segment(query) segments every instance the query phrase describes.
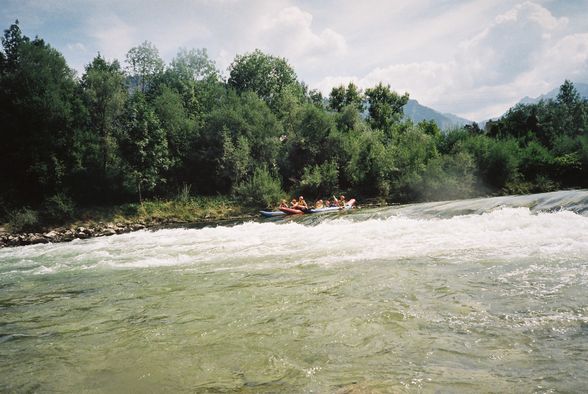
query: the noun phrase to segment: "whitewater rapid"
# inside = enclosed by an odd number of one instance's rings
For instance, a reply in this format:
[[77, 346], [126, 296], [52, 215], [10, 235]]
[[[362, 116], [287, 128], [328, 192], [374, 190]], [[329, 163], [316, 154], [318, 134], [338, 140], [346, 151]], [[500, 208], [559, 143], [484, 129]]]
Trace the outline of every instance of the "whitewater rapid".
[[426, 257], [454, 263], [492, 259], [535, 258], [542, 261], [556, 261], [560, 258], [584, 261], [588, 255], [588, 217], [569, 211], [562, 211], [533, 213], [529, 208], [514, 208], [502, 207], [487, 213], [460, 215], [444, 218], [421, 218], [409, 217], [402, 214], [358, 221], [352, 215], [331, 215], [321, 222], [308, 225], [302, 221], [276, 222], [250, 222], [229, 226], [221, 226], [198, 229], [166, 229], [155, 231], [145, 230], [113, 237], [74, 241], [66, 244], [38, 245], [0, 250], [0, 275], [34, 274], [47, 274], [61, 270], [135, 268], [166, 266], [188, 266], [200, 270], [239, 269], [240, 263], [235, 261], [236, 257], [247, 262], [240, 268], [247, 270], [269, 265], [298, 264], [335, 264], [349, 262], [368, 263], [372, 260], [386, 259], [391, 260]]
[[576, 190], [525, 196], [488, 198], [354, 210], [349, 212], [258, 220], [199, 228], [174, 228], [141, 231], [107, 237], [0, 249], [0, 391], [70, 391], [102, 392], [125, 391], [224, 392], [385, 392], [414, 391], [523, 392], [582, 391], [588, 383], [588, 291], [588, 191]]

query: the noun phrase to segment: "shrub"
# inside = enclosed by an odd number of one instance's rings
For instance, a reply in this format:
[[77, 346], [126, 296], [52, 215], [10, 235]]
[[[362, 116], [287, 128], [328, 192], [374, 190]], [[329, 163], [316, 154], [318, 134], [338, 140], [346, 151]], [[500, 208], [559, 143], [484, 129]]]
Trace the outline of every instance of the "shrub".
[[262, 208], [269, 207], [276, 205], [285, 195], [281, 188], [280, 180], [272, 175], [265, 166], [260, 168], [256, 168], [251, 178], [237, 185], [234, 190], [235, 197], [243, 203], [249, 206]]
[[190, 201], [191, 199], [191, 185], [184, 183], [183, 185], [178, 191], [176, 198], [177, 201], [185, 203]]
[[339, 174], [336, 162], [326, 162], [316, 166], [308, 166], [304, 168], [304, 172], [300, 184], [302, 191], [306, 194], [310, 194], [315, 196], [324, 195], [331, 193], [338, 188], [338, 176]]
[[15, 232], [21, 232], [34, 231], [39, 228], [39, 216], [37, 211], [25, 207], [8, 213], [8, 222], [10, 231]]
[[43, 219], [49, 223], [61, 223], [70, 220], [74, 217], [75, 210], [75, 206], [71, 198], [61, 192], [48, 198], [43, 205]]

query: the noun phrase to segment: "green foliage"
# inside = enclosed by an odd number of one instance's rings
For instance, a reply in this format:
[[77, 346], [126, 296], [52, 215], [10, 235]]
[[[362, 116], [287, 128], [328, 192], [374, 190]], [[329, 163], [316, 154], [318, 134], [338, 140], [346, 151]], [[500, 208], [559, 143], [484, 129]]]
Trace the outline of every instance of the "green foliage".
[[507, 183], [514, 182], [518, 179], [519, 173], [518, 169], [520, 158], [518, 145], [515, 139], [501, 140], [495, 140], [485, 137], [480, 137], [476, 138], [471, 138], [469, 146], [477, 162], [478, 170], [482, 181], [493, 190], [500, 190], [504, 188]]
[[131, 48], [126, 55], [126, 61], [128, 65], [127, 69], [131, 77], [133, 77], [138, 84], [140, 92], [145, 94], [149, 88], [150, 89], [153, 81], [163, 73], [164, 67], [164, 63], [159, 54], [159, 52], [155, 46], [149, 41], [144, 41], [141, 45]]
[[[234, 88], [239, 92], [251, 91], [255, 93], [269, 105], [272, 110], [277, 110], [277, 102], [284, 91], [290, 86], [297, 84], [297, 76], [293, 69], [288, 63], [286, 59], [272, 56], [264, 53], [258, 49], [253, 52], [236, 56], [229, 68], [229, 74], [228, 85]], [[302, 94], [302, 88], [299, 93]]]
[[285, 197], [285, 194], [281, 188], [281, 184], [278, 177], [274, 175], [265, 167], [255, 168], [252, 177], [237, 185], [234, 190], [235, 195], [241, 203], [250, 207], [267, 208], [276, 206], [281, 199]]
[[287, 137], [284, 148], [286, 154], [282, 157], [281, 164], [282, 173], [285, 179], [297, 181], [301, 179], [305, 167], [321, 164], [333, 158], [333, 153], [329, 149], [333, 146], [330, 142], [331, 137], [335, 129], [335, 125], [334, 118], [328, 113], [311, 104], [305, 104], [296, 115], [292, 125], [292, 131]]
[[304, 168], [303, 174], [300, 183], [300, 190], [305, 194], [315, 196], [328, 195], [338, 188], [338, 179], [339, 171], [336, 163], [332, 161], [326, 162], [320, 165], [308, 166]]
[[354, 84], [350, 82], [346, 88], [342, 85], [332, 88], [329, 99], [329, 107], [336, 112], [342, 112], [345, 107], [352, 107], [361, 113], [364, 108], [364, 98], [360, 89]]
[[[549, 172], [553, 165], [554, 158], [548, 149], [536, 141], [531, 141], [520, 153], [521, 159], [520, 166], [520, 170], [526, 179], [531, 180], [540, 179], [538, 178], [544, 179]], [[545, 183], [543, 180], [541, 183]]]
[[18, 25], [14, 24], [5, 33], [2, 42], [6, 59], [0, 65], [0, 140], [0, 166], [3, 170], [3, 181], [0, 187], [0, 193], [21, 203], [38, 204], [45, 195], [49, 195], [62, 188], [72, 170], [76, 167], [78, 154], [75, 139], [75, 131], [81, 105], [76, 92], [76, 83], [73, 72], [67, 65], [62, 55], [39, 38], [31, 40], [21, 34]]
[[217, 172], [219, 177], [227, 179], [231, 186], [244, 180], [253, 164], [251, 160], [251, 149], [248, 140], [245, 136], [241, 135], [238, 136], [235, 142], [226, 128], [223, 128], [223, 141], [222, 154]]
[[217, 107], [209, 114], [201, 134], [196, 143], [193, 160], [194, 174], [199, 177], [192, 182], [201, 192], [212, 193], [228, 193], [236, 182], [251, 174], [254, 166], [265, 166], [273, 169], [277, 164], [280, 146], [280, 137], [282, 133], [282, 126], [265, 102], [252, 92], [246, 92], [238, 96], [233, 90], [229, 90], [219, 98]]
[[415, 189], [418, 194], [418, 199], [423, 200], [450, 200], [470, 197], [475, 195], [475, 162], [473, 157], [467, 152], [460, 152], [454, 155], [444, 155], [435, 157], [430, 160], [422, 174], [421, 181], [415, 185]]
[[63, 193], [59, 193], [50, 197], [44, 202], [42, 214], [43, 220], [52, 224], [63, 223], [74, 218], [75, 212], [75, 205], [72, 199]]
[[81, 82], [82, 96], [88, 115], [83, 134], [84, 142], [80, 147], [81, 155], [80, 163], [82, 167], [90, 172], [97, 183], [103, 187], [110, 182], [113, 174], [117, 172], [118, 165], [117, 152], [118, 147], [116, 137], [120, 131], [118, 127], [118, 119], [122, 115], [127, 98], [127, 94], [124, 82], [124, 75], [117, 60], [110, 63], [99, 55], [86, 67]]
[[181, 80], [186, 81], [215, 80], [219, 80], [219, 71], [217, 70], [215, 62], [209, 58], [207, 50], [205, 48], [188, 50], [182, 47], [171, 63], [170, 70], [177, 75]]
[[392, 175], [396, 170], [394, 166], [393, 149], [385, 145], [382, 131], [367, 131], [350, 140], [348, 149], [352, 152], [346, 167], [346, 175], [349, 179], [349, 183], [354, 189], [359, 190], [366, 195], [375, 195], [388, 196], [390, 189], [390, 182]]
[[[565, 187], [588, 187], [588, 101], [582, 100], [571, 82], [565, 80], [556, 99], [512, 107], [501, 119], [489, 121], [483, 131], [476, 123], [443, 134], [433, 121], [414, 123], [401, 118], [409, 94], [400, 95], [381, 83], [363, 92], [354, 83], [333, 88], [328, 99], [299, 81], [287, 60], [257, 51], [235, 57], [226, 83], [205, 50], [180, 50], [167, 69], [153, 44], [146, 42], [128, 51], [126, 76], [116, 60], [109, 62], [98, 54], [78, 80], [60, 53], [39, 38], [28, 39], [16, 23], [5, 30], [0, 55], [0, 166], [5, 170], [0, 181], [0, 199], [5, 210], [25, 205], [43, 209], [45, 221], [58, 222], [72, 217], [75, 208], [92, 203], [126, 203], [143, 194], [154, 197], [177, 196], [177, 203], [187, 210], [199, 195], [237, 195], [246, 206], [271, 206], [282, 198], [282, 186], [313, 196], [326, 195], [335, 190], [353, 191], [356, 197], [374, 197], [404, 201], [468, 197], [481, 193], [523, 193]], [[16, 229], [39, 223], [28, 210], [11, 212]]]
[[561, 84], [560, 90], [557, 96], [557, 102], [566, 106], [567, 107], [572, 107], [580, 103], [580, 96], [573, 84], [573, 83], [566, 79], [562, 85]]
[[165, 181], [161, 173], [168, 168], [170, 163], [167, 140], [165, 131], [161, 128], [159, 120], [153, 110], [148, 106], [142, 93], [136, 92], [128, 102], [125, 111], [125, 122], [123, 126], [124, 133], [120, 141], [122, 157], [132, 181], [136, 186], [140, 202], [143, 190], [151, 191], [160, 183]]
[[10, 231], [15, 233], [24, 232], [29, 232], [38, 230], [40, 226], [39, 215], [37, 211], [25, 207], [8, 213], [8, 223]]
[[394, 192], [394, 197], [401, 200], [409, 201], [419, 198], [418, 190], [423, 180], [423, 176], [430, 160], [436, 158], [438, 154], [436, 147], [435, 140], [432, 136], [424, 133], [417, 128], [412, 127], [398, 135], [397, 145], [394, 152], [394, 166], [400, 171], [396, 171], [392, 180]]
[[178, 191], [176, 198], [177, 201], [184, 202], [191, 200], [191, 186], [186, 184], [183, 184], [181, 188]]
[[403, 107], [408, 101], [409, 97], [408, 92], [401, 96], [395, 92], [391, 90], [389, 85], [384, 86], [381, 82], [373, 88], [366, 89], [365, 93], [368, 103], [368, 109], [370, 118], [370, 122], [373, 128], [384, 130], [388, 130], [392, 124], [399, 121], [403, 114]]

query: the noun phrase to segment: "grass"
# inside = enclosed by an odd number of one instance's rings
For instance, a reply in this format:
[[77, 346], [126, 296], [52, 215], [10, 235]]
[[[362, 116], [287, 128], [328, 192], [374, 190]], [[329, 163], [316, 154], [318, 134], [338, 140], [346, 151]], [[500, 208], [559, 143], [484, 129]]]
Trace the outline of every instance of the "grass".
[[110, 222], [114, 223], [143, 222], [148, 224], [155, 223], [172, 223], [214, 221], [233, 219], [253, 215], [257, 210], [247, 207], [242, 207], [229, 198], [223, 196], [213, 197], [204, 197], [201, 196], [171, 200], [150, 200], [139, 203], [126, 204], [118, 206], [85, 209], [80, 212], [80, 222]]
[[[46, 231], [52, 228], [72, 228], [80, 226], [87, 227], [101, 226], [109, 223], [116, 224], [128, 224], [141, 223], [147, 226], [170, 223], [182, 223], [211, 222], [251, 217], [257, 214], [257, 209], [249, 207], [244, 207], [238, 204], [233, 200], [225, 196], [203, 197], [185, 197], [169, 200], [148, 200], [141, 203], [132, 203], [120, 205], [80, 208], [76, 209], [74, 217], [58, 226], [40, 227], [36, 231]], [[2, 230], [11, 230], [7, 224]]]

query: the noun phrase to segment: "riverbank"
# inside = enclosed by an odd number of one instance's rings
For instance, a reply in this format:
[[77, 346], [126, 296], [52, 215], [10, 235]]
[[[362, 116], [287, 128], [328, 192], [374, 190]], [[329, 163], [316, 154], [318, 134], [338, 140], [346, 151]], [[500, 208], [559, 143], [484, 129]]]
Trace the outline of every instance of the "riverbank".
[[[45, 225], [30, 231], [10, 231], [10, 224], [6, 223], [0, 226], [0, 248], [47, 243], [67, 242], [76, 239], [83, 239], [121, 234], [144, 229], [186, 224], [195, 225], [204, 225], [227, 221], [233, 221], [253, 219], [259, 217], [259, 209], [245, 207], [226, 197], [220, 197], [191, 197], [186, 199], [145, 201], [141, 204], [127, 204], [109, 207], [98, 207], [78, 209], [74, 219], [57, 225]], [[386, 205], [384, 201], [373, 199], [363, 201], [362, 207], [374, 207]]]
[[108, 236], [149, 228], [154, 228], [179, 224], [203, 224], [224, 221], [249, 219], [257, 216], [258, 211], [254, 209], [243, 207], [231, 200], [223, 197], [197, 197], [181, 200], [166, 200], [146, 201], [141, 204], [127, 204], [110, 207], [98, 207], [78, 209], [74, 219], [62, 223], [58, 225], [39, 225], [35, 228], [28, 231], [12, 231], [8, 223], [0, 226], [0, 247], [20, 246], [45, 243], [67, 242], [76, 239], [83, 239]]

